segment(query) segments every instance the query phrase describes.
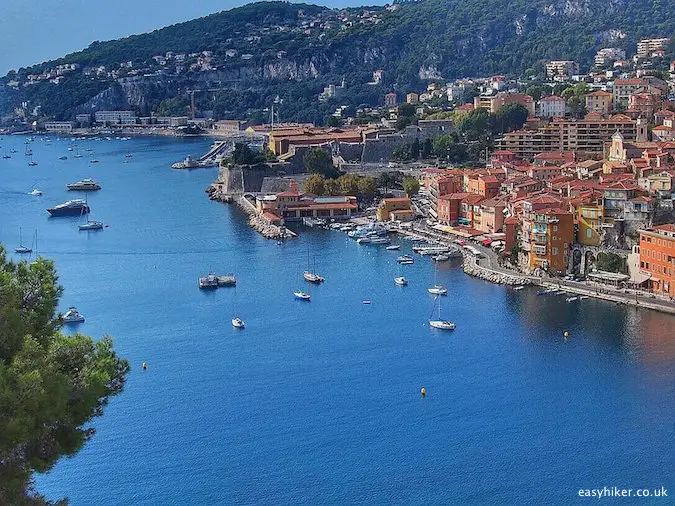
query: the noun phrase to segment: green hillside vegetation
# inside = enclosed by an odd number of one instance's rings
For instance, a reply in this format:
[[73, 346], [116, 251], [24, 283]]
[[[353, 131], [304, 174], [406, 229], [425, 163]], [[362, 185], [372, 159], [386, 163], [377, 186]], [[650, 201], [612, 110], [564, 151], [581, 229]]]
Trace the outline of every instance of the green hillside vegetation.
[[[148, 33], [108, 42], [94, 42], [87, 48], [57, 60], [8, 74], [4, 80], [25, 82], [27, 75], [39, 73], [64, 63], [77, 63], [83, 67], [57, 85], [46, 81], [12, 90], [5, 86], [0, 87], [0, 107], [4, 113], [24, 101], [41, 106], [43, 114], [58, 119], [71, 118], [78, 106], [116, 82], [142, 70], [132, 81], [144, 84], [142, 105], [133, 105], [143, 114], [160, 110], [174, 114], [187, 112], [187, 89], [209, 87], [221, 90], [196, 98], [200, 110], [213, 110], [217, 118], [248, 118], [254, 121], [266, 120], [263, 111], [278, 94], [285, 99], [279, 110], [280, 119], [323, 122], [340, 105], [347, 105], [351, 114], [361, 106], [381, 106], [384, 92], [422, 91], [429, 80], [442, 81], [460, 77], [502, 74], [513, 77], [525, 75], [543, 75], [547, 59], [571, 59], [579, 62], [583, 72], [591, 67], [595, 52], [602, 47], [620, 47], [632, 54], [640, 37], [671, 35], [675, 30], [675, 3], [656, 0], [485, 0], [476, 3], [463, 0], [425, 0], [397, 5], [396, 11], [379, 7], [333, 10], [311, 5], [280, 2], [255, 3]], [[187, 55], [180, 71], [151, 59], [170, 51]], [[346, 86], [336, 97], [320, 103], [318, 96], [328, 84], [339, 84], [344, 78]], [[211, 51], [212, 70], [191, 69], [204, 50]], [[367, 85], [376, 69], [384, 69], [384, 80], [377, 85]], [[105, 66], [106, 72], [85, 76], [83, 70]]]

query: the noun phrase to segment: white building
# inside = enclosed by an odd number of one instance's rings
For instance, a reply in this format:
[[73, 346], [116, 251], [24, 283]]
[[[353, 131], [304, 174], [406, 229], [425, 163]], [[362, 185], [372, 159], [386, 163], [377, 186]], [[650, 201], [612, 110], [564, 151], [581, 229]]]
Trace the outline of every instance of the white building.
[[52, 133], [58, 133], [71, 132], [74, 128], [74, 123], [69, 121], [54, 121], [50, 122], [46, 122], [44, 125], [45, 131]]
[[642, 58], [650, 58], [654, 53], [658, 51], [665, 50], [667, 46], [670, 41], [670, 38], [656, 38], [654, 39], [644, 39], [639, 41], [637, 45], [637, 57]]
[[579, 73], [579, 66], [577, 62], [566, 60], [556, 60], [552, 61], [549, 61], [546, 65], [547, 77], [564, 76], [571, 76]]
[[626, 53], [624, 50], [617, 48], [602, 48], [596, 53], [594, 61], [597, 67], [603, 67], [618, 60], [624, 60], [626, 57]]
[[136, 123], [136, 114], [134, 111], [122, 110], [117, 111], [96, 111], [94, 114], [95, 118], [95, 122], [101, 124], [116, 125], [120, 124], [125, 125]]
[[566, 110], [566, 102], [564, 98], [554, 95], [543, 97], [539, 103], [539, 116], [548, 118], [555, 117], [564, 117]]

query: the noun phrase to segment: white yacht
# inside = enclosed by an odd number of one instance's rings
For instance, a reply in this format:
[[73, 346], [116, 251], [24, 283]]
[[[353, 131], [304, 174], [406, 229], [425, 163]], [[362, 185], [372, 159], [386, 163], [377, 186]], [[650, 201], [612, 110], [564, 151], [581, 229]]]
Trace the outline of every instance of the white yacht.
[[[430, 327], [442, 330], [454, 330], [456, 327], [455, 323], [441, 318], [441, 298], [437, 296], [434, 302], [434, 307], [438, 301], [438, 315], [436, 320], [432, 320], [430, 315], [429, 323]], [[432, 309], [432, 316], [433, 314], [433, 308]]]
[[77, 182], [68, 184], [66, 186], [68, 190], [83, 191], [96, 191], [101, 189], [101, 186], [93, 180], [89, 178]]
[[432, 259], [436, 262], [441, 262], [449, 260], [450, 257], [446, 255], [442, 254], [440, 254], [432, 257]]
[[89, 220], [83, 224], [80, 224], [78, 227], [80, 231], [96, 230], [100, 230], [104, 228], [104, 226], [103, 222], [99, 221], [91, 220]]
[[448, 291], [447, 289], [439, 285], [434, 285], [433, 287], [429, 288], [428, 287], [428, 292], [435, 295], [447, 295]]
[[294, 293], [295, 298], [299, 300], [310, 301], [311, 297], [311, 295], [307, 293], [300, 290], [299, 290], [295, 292]]
[[237, 317], [233, 317], [231, 321], [232, 321], [232, 326], [236, 328], [243, 328], [246, 326], [245, 325], [244, 321]]
[[41, 190], [37, 189], [33, 189], [29, 194], [33, 196], [42, 196], [43, 194], [43, 192]]
[[406, 278], [401, 276], [402, 277], [398, 277], [394, 278], [395, 283], [400, 286], [404, 286], [408, 284], [408, 282]]
[[321, 283], [325, 281], [325, 278], [319, 275], [319, 274], [308, 272], [310, 271], [305, 271], [303, 274], [304, 279], [309, 282], [314, 283]]
[[86, 321], [84, 317], [75, 307], [70, 307], [63, 317], [64, 323], [78, 323]]
[[392, 251], [401, 249], [400, 248], [400, 245], [398, 244], [394, 245], [391, 245], [386, 247], [386, 250]]

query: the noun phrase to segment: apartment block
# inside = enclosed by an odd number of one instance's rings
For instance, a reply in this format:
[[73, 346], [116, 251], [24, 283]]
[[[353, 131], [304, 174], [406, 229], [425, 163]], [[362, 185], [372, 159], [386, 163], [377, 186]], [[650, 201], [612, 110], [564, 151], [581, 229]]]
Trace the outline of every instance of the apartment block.
[[548, 77], [563, 76], [571, 76], [579, 73], [579, 66], [577, 62], [566, 60], [554, 60], [546, 63], [546, 71]]
[[652, 291], [673, 297], [675, 293], [675, 224], [671, 223], [640, 230], [640, 244], [639, 248], [640, 262], [640, 270], [650, 275], [649, 284]]
[[637, 47], [637, 56], [641, 58], [650, 58], [656, 52], [661, 51], [666, 49], [669, 42], [670, 42], [670, 38], [655, 38], [653, 39], [643, 39], [638, 42]]

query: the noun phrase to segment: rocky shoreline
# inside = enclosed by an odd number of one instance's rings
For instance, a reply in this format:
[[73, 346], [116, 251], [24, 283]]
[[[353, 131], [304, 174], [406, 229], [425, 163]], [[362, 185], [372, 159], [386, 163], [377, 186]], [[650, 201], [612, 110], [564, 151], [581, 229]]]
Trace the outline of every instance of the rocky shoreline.
[[532, 279], [515, 273], [511, 274], [497, 272], [487, 268], [478, 265], [474, 256], [469, 254], [470, 253], [463, 252], [463, 256], [464, 260], [462, 266], [465, 273], [472, 276], [497, 284], [501, 284], [513, 286], [522, 286], [535, 284]]

